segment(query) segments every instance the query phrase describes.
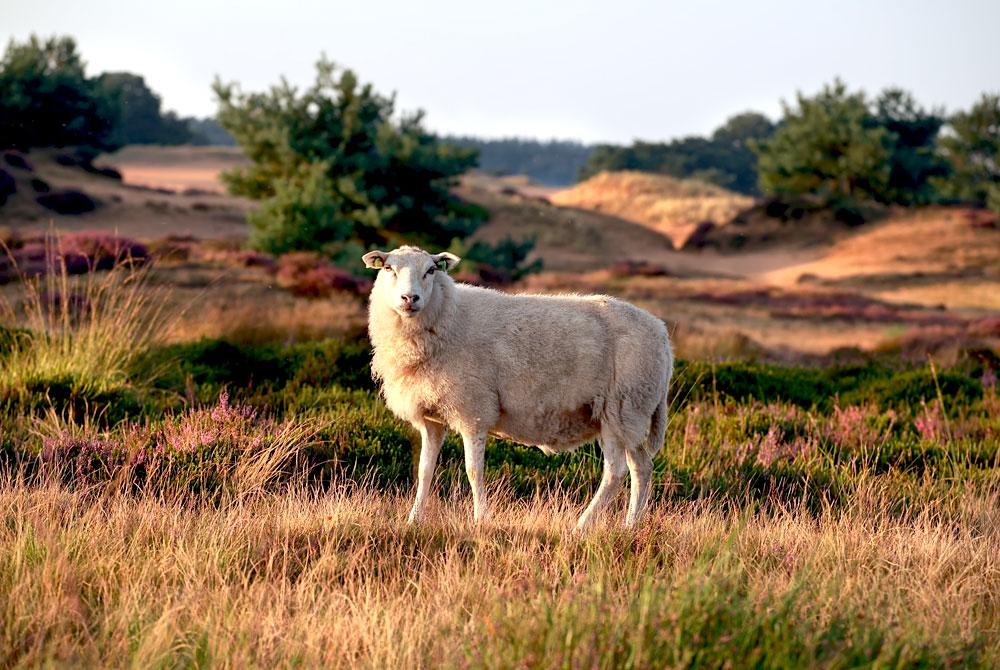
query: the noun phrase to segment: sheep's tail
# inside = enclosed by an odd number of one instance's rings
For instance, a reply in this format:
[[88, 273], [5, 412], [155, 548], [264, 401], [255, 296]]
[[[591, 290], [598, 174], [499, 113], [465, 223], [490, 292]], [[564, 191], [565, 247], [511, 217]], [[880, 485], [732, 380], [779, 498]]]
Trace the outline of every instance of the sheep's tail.
[[646, 446], [646, 451], [651, 458], [655, 456], [662, 447], [664, 443], [666, 430], [668, 421], [668, 390], [665, 388], [659, 403], [652, 414]]

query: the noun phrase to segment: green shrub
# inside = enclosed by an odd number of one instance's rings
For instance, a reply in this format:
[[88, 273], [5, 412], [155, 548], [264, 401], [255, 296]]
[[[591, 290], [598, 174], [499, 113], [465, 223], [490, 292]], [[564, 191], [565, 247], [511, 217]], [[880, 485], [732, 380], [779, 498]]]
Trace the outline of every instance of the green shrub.
[[263, 201], [261, 207], [248, 217], [253, 229], [250, 242], [259, 249], [277, 254], [298, 250], [316, 250], [335, 256], [351, 243], [366, 247], [407, 240], [422, 244], [445, 246], [452, 238], [469, 236], [484, 220], [478, 210], [463, 206], [450, 192], [451, 180], [475, 164], [476, 152], [443, 143], [425, 129], [421, 113], [396, 118], [394, 98], [379, 95], [370, 84], [362, 84], [351, 70], [341, 70], [324, 58], [318, 63], [315, 84], [301, 93], [285, 81], [266, 93], [243, 94], [236, 85], [217, 81], [214, 88], [219, 104], [219, 121], [243, 149], [251, 163], [222, 175], [232, 193]]

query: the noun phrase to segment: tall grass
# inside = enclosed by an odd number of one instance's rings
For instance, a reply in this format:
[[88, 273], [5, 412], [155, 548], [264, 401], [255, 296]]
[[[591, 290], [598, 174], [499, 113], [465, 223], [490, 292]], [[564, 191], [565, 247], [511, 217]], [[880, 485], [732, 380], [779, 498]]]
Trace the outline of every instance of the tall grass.
[[486, 526], [473, 526], [463, 496], [437, 503], [427, 524], [405, 526], [407, 500], [363, 487], [337, 489], [321, 496], [301, 489], [217, 507], [70, 490], [56, 484], [30, 488], [9, 479], [0, 485], [0, 503], [9, 521], [0, 527], [0, 665], [84, 665], [114, 667], [830, 667], [995, 667], [1000, 653], [1000, 490], [963, 495], [961, 517], [945, 519], [931, 510], [904, 524], [887, 512], [876, 486], [847, 509], [815, 516], [798, 509], [755, 515], [719, 510], [706, 503], [655, 507], [640, 532], [632, 534], [604, 525], [583, 540], [569, 534], [577, 507], [558, 495], [498, 502], [496, 515]]
[[[284, 347], [211, 340], [157, 347], [168, 313], [142, 270], [119, 268], [74, 279], [64, 270], [23, 283], [21, 299], [4, 303], [5, 322], [20, 328], [0, 353], [0, 397], [28, 399], [0, 406], [0, 667], [735, 667], [998, 667], [1000, 656], [1000, 405], [993, 368], [891, 369], [875, 365], [824, 369], [738, 364], [678, 365], [667, 444], [658, 457], [653, 510], [635, 533], [618, 529], [624, 500], [585, 538], [568, 533], [601, 471], [595, 447], [552, 458], [504, 442], [490, 447], [487, 459], [494, 517], [483, 526], [471, 523], [459, 441], [450, 436], [442, 450], [437, 496], [425, 524], [407, 526], [413, 437], [371, 390], [364, 342], [325, 341]], [[119, 409], [127, 391], [149, 382], [137, 370], [169, 365], [155, 387], [177, 401], [142, 404], [127, 421], [109, 421], [98, 408], [57, 401], [59, 388]]]
[[[0, 295], [0, 318], [5, 326], [14, 330], [13, 342], [0, 360], [0, 396], [35, 391], [57, 384], [69, 387], [73, 393], [86, 397], [106, 395], [129, 384], [128, 371], [135, 358], [159, 340], [170, 317], [166, 305], [148, 281], [148, 269], [134, 267], [127, 259], [105, 272], [93, 272], [71, 277], [63, 255], [54, 250], [49, 254], [51, 271], [36, 277], [23, 277], [17, 293]], [[55, 248], [60, 244], [58, 238], [50, 238], [47, 243]]]

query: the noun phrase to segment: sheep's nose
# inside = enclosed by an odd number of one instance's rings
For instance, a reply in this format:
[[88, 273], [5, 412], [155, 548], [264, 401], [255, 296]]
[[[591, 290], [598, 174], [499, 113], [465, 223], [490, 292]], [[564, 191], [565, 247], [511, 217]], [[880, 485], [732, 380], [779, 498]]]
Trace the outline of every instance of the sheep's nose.
[[405, 304], [410, 305], [414, 305], [419, 302], [420, 296], [416, 294], [402, 294], [401, 298]]

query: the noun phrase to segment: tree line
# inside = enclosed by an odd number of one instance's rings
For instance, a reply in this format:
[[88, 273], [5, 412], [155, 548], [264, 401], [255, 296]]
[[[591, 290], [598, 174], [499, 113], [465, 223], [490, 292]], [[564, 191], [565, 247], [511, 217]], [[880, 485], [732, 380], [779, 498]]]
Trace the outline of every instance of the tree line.
[[141, 75], [125, 72], [106, 72], [93, 77], [87, 77], [84, 63], [72, 37], [59, 36], [43, 39], [33, 35], [21, 44], [11, 39], [0, 62], [0, 147], [23, 149], [54, 146], [75, 147], [83, 154], [93, 155], [129, 144], [233, 144], [213, 119], [182, 118], [172, 111], [163, 111], [160, 97], [150, 89]]
[[708, 137], [688, 137], [665, 143], [635, 142], [630, 146], [599, 145], [580, 171], [581, 179], [605, 170], [637, 170], [704, 179], [739, 192], [783, 198], [810, 197], [825, 206], [852, 206], [867, 202], [907, 205], [959, 202], [989, 206], [1000, 212], [1000, 95], [986, 93], [969, 109], [946, 115], [943, 110], [925, 109], [905, 90], [889, 87], [872, 99], [862, 91], [850, 91], [845, 83], [837, 79], [815, 95], [797, 94], [794, 103], [783, 103], [783, 117], [775, 124], [761, 114], [749, 112], [734, 116]]

